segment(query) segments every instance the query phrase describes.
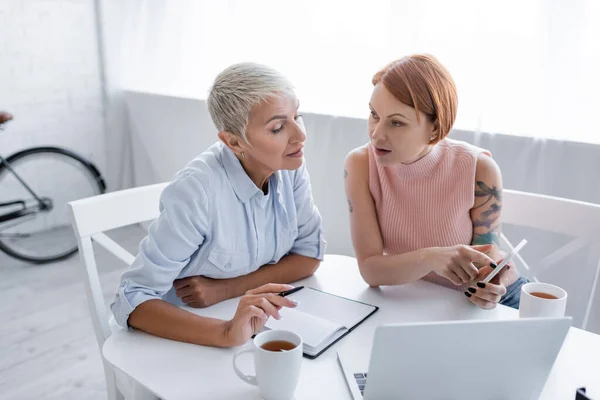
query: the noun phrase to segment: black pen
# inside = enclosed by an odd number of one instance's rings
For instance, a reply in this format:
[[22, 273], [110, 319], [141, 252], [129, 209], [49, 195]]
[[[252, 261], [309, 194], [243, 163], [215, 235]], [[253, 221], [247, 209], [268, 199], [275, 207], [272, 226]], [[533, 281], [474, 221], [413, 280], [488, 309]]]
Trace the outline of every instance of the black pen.
[[285, 297], [299, 291], [300, 290], [304, 288], [304, 286], [299, 286], [288, 290], [284, 291], [278, 294], [278, 296]]

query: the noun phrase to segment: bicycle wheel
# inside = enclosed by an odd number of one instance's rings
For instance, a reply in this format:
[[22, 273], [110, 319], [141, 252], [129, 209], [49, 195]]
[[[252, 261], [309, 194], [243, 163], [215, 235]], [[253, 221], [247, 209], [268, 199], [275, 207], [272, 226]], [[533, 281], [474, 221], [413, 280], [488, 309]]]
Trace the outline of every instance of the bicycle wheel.
[[[102, 176], [94, 165], [82, 157], [70, 151], [55, 147], [34, 147], [15, 153], [6, 159], [12, 168], [41, 199], [50, 199], [52, 206], [49, 210], [40, 210], [4, 224], [0, 228], [0, 250], [15, 258], [35, 263], [45, 263], [64, 259], [77, 252], [77, 242], [71, 224], [68, 202], [104, 193], [106, 188]], [[4, 201], [24, 200], [28, 204], [37, 204], [35, 198], [25, 189], [11, 172], [2, 164], [0, 168], [0, 203]]]

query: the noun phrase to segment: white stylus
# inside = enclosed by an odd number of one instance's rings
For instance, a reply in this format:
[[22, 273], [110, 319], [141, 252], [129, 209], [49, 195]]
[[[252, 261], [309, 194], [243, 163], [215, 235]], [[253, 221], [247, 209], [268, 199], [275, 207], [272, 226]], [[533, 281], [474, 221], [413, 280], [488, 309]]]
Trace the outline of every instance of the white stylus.
[[483, 280], [483, 283], [487, 283], [491, 281], [511, 260], [525, 245], [528, 242], [524, 238], [518, 245], [514, 247], [510, 254], [506, 256], [502, 262]]

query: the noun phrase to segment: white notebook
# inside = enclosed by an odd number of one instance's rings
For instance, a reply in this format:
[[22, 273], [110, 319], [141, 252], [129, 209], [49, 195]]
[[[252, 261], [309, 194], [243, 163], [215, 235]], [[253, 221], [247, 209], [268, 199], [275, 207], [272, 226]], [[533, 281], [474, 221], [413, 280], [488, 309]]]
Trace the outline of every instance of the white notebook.
[[297, 333], [303, 340], [303, 350], [305, 355], [310, 358], [315, 358], [339, 339], [348, 333], [376, 311], [378, 307], [334, 295], [315, 289], [305, 287], [305, 288], [287, 297], [296, 300], [300, 303], [295, 309], [283, 308], [280, 312], [282, 319], [278, 320], [271, 318], [267, 321], [266, 328], [287, 330]]

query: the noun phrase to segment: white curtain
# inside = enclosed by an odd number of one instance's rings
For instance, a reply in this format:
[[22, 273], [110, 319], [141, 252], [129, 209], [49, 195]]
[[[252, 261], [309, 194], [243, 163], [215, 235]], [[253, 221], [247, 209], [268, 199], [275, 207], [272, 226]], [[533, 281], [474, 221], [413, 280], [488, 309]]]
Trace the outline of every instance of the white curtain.
[[593, 0], [507, 0], [500, 2], [469, 0], [444, 1], [374, 0], [365, 1], [321, 0], [290, 1], [286, 0], [149, 0], [132, 2], [127, 34], [120, 40], [125, 47], [127, 72], [122, 73], [122, 84], [137, 90], [204, 98], [214, 76], [226, 66], [238, 61], [254, 61], [271, 65], [289, 76], [296, 86], [303, 110], [326, 114], [360, 117], [367, 115], [372, 75], [389, 61], [410, 53], [425, 52], [433, 54], [445, 64], [453, 75], [459, 90], [459, 111], [456, 128], [460, 129], [600, 143], [600, 134], [591, 117], [599, 107], [600, 73], [600, 2]]

